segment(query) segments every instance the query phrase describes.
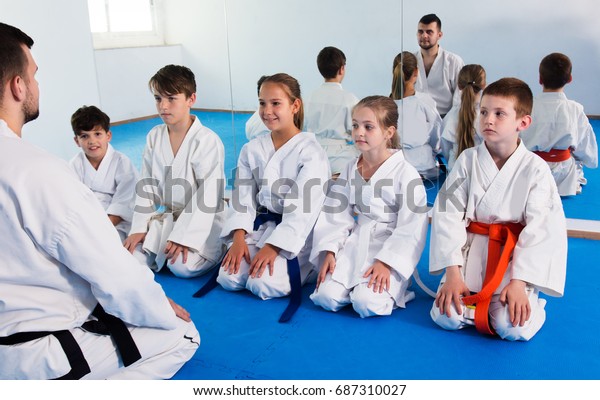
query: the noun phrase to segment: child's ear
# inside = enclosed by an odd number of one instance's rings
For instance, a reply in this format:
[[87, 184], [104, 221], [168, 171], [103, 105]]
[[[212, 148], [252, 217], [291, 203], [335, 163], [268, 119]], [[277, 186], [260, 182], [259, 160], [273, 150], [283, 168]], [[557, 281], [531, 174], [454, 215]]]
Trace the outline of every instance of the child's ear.
[[532, 119], [530, 115], [526, 115], [520, 118], [520, 120], [519, 125], [517, 129], [518, 132], [523, 131], [527, 129], [530, 125], [532, 121]]
[[571, 83], [573, 79], [572, 75], [570, 73], [568, 81], [567, 82], [567, 83]]
[[78, 141], [78, 137], [76, 134], [73, 139], [74, 139], [74, 141], [78, 147], [81, 147]]
[[197, 97], [196, 98], [196, 93], [192, 93], [188, 99], [189, 106], [191, 107], [195, 104]]
[[296, 98], [292, 104], [292, 108], [293, 114], [296, 114], [300, 109], [301, 104], [301, 100]]
[[111, 141], [112, 137], [112, 133], [109, 129], [106, 133], [108, 140], [109, 141]]

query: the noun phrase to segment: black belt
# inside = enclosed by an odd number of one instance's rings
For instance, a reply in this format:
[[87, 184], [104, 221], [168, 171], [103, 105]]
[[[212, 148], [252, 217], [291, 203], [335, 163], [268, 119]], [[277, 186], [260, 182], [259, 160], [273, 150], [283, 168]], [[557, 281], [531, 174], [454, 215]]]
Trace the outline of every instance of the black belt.
[[[87, 331], [104, 335], [111, 335], [115, 343], [124, 365], [126, 367], [141, 359], [141, 355], [129, 331], [123, 321], [118, 318], [106, 313], [99, 303], [92, 313], [97, 319], [85, 322], [81, 327]], [[23, 343], [41, 338], [50, 335], [55, 336], [63, 349], [70, 365], [71, 369], [67, 374], [57, 379], [79, 379], [91, 372], [90, 368], [79, 345], [69, 330], [63, 330], [59, 331], [21, 332], [5, 337], [0, 337], [0, 345], [13, 345]]]
[[[286, 322], [290, 320], [301, 304], [301, 280], [299, 263], [297, 257], [287, 261], [287, 270], [291, 287], [290, 302], [280, 317], [278, 322]], [[269, 221], [273, 221], [278, 225], [282, 220], [282, 215], [262, 210], [264, 211], [258, 213], [255, 219], [253, 229], [255, 232], [263, 224]], [[214, 272], [209, 278], [207, 282], [192, 297], [202, 297], [217, 286], [217, 279], [221, 266], [217, 266]]]

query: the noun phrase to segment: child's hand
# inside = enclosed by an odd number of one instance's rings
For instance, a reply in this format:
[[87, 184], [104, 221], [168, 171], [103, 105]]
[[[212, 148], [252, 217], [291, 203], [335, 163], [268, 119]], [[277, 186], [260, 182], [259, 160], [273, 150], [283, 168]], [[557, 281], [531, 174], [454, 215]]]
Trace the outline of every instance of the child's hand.
[[190, 313], [182, 307], [176, 303], [170, 298], [168, 298], [168, 300], [171, 306], [175, 312], [176, 316], [183, 320], [187, 322], [191, 322]]
[[175, 263], [176, 260], [180, 253], [182, 256], [182, 262], [184, 265], [187, 261], [188, 247], [171, 241], [167, 241], [167, 243], [164, 252], [167, 256], [167, 260], [171, 260], [171, 264]]
[[316, 289], [318, 289], [320, 285], [325, 279], [328, 274], [333, 274], [336, 265], [336, 261], [335, 257], [333, 253], [328, 251], [325, 256], [324, 260], [321, 266], [318, 276], [316, 284]]
[[377, 292], [381, 293], [385, 290], [389, 290], [390, 286], [391, 267], [376, 259], [372, 266], [367, 270], [363, 276], [365, 278], [371, 276], [368, 285], [369, 289], [373, 285], [373, 292]]
[[446, 280], [439, 290], [435, 300], [435, 304], [439, 309], [441, 314], [445, 314], [449, 317], [451, 317], [451, 307], [453, 303], [456, 310], [459, 315], [462, 314], [462, 305], [461, 296], [468, 296], [470, 292], [463, 279], [460, 272], [460, 267], [455, 265], [446, 268]]
[[510, 320], [513, 326], [517, 326], [517, 324], [523, 327], [525, 323], [529, 318], [531, 313], [531, 309], [528, 297], [526, 291], [526, 282], [515, 279], [514, 278], [502, 291], [500, 295], [500, 300], [503, 305], [508, 304], [508, 308]]
[[233, 242], [231, 246], [223, 259], [222, 264], [221, 264], [225, 272], [229, 272], [229, 274], [237, 274], [239, 270], [242, 258], [250, 265], [250, 256], [248, 247], [245, 241], [246, 232], [240, 229], [235, 231], [233, 235]]
[[143, 243], [146, 235], [146, 233], [135, 233], [128, 236], [123, 243], [124, 247], [131, 253], [133, 254], [134, 251], [138, 244], [139, 244]]
[[108, 217], [111, 222], [114, 225], [112, 226], [116, 226], [124, 220], [119, 216], [110, 214], [108, 214]]
[[265, 246], [259, 250], [253, 259], [250, 268], [249, 273], [252, 278], [261, 277], [264, 270], [268, 265], [269, 271], [269, 275], [272, 277], [275, 260], [279, 253], [280, 249], [276, 247], [269, 244], [265, 244]]

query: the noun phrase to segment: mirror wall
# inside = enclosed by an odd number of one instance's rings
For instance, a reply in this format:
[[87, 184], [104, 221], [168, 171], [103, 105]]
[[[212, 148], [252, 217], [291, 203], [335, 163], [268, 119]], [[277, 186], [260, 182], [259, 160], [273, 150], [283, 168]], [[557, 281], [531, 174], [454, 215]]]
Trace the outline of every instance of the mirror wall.
[[[323, 47], [331, 45], [343, 50], [347, 58], [347, 73], [342, 86], [360, 98], [374, 94], [389, 95], [391, 86], [393, 57], [403, 50], [415, 52], [419, 49], [416, 36], [418, 20], [425, 14], [436, 13], [442, 21], [443, 35], [439, 43], [445, 49], [459, 55], [466, 64], [481, 64], [486, 71], [488, 84], [506, 75], [517, 77], [528, 83], [535, 95], [542, 91], [538, 81], [539, 61], [550, 52], [566, 53], [572, 59], [574, 81], [566, 87], [567, 96], [583, 104], [588, 115], [600, 115], [600, 103], [597, 94], [600, 89], [600, 81], [594, 69], [600, 60], [600, 42], [594, 39], [600, 35], [600, 26], [595, 22], [600, 15], [591, 0], [567, 4], [559, 0], [524, 2], [518, 0], [492, 1], [483, 6], [475, 0], [467, 0], [455, 3], [438, 0], [423, 2], [395, 0], [380, 0], [373, 2], [362, 0], [343, 0], [288, 2], [273, 0], [223, 0], [227, 27], [232, 100], [231, 105], [234, 111], [252, 111], [256, 109], [256, 80], [262, 75], [285, 71], [299, 80], [305, 97], [323, 82], [316, 66], [316, 55]], [[583, 195], [563, 200], [567, 217], [600, 219], [587, 211], [598, 204], [593, 188], [600, 184], [594, 170], [585, 170], [589, 183]], [[236, 129], [237, 144], [244, 142], [244, 132]]]

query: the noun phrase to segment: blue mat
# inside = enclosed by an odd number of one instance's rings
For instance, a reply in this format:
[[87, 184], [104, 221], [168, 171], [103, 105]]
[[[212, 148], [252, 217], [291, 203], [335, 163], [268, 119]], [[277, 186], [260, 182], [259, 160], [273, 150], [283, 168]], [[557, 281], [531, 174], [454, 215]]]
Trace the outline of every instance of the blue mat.
[[[200, 299], [191, 296], [205, 281], [205, 277], [188, 280], [178, 279], [167, 271], [156, 275], [167, 294], [190, 311], [202, 338], [201, 346], [191, 361], [178, 372], [173, 379], [289, 379], [293, 380], [390, 379], [431, 380], [464, 379], [474, 380], [489, 379], [600, 379], [600, 308], [593, 306], [600, 293], [597, 274], [585, 255], [600, 253], [600, 241], [569, 239], [569, 270], [564, 298], [548, 298], [546, 324], [530, 342], [508, 342], [480, 335], [473, 328], [452, 332], [445, 331], [433, 323], [428, 315], [433, 300], [413, 285], [417, 297], [403, 309], [395, 310], [391, 316], [361, 319], [349, 306], [337, 313], [327, 312], [315, 306], [308, 297], [314, 287], [303, 287], [303, 303], [289, 324], [279, 324], [277, 319], [287, 304], [287, 299], [261, 300], [246, 292], [227, 292], [219, 287]], [[428, 275], [428, 245], [419, 264], [420, 277], [431, 287], [435, 287], [440, 279]]]

